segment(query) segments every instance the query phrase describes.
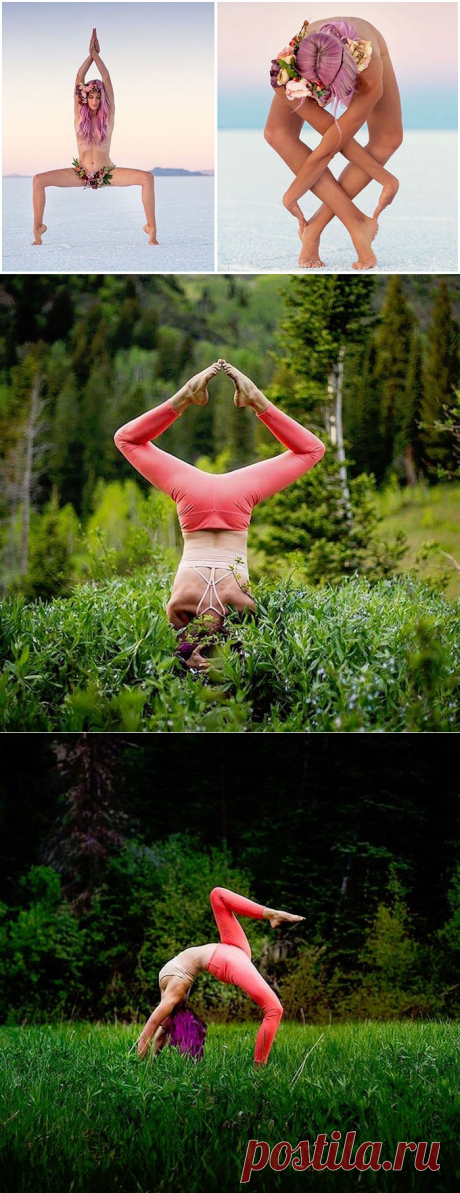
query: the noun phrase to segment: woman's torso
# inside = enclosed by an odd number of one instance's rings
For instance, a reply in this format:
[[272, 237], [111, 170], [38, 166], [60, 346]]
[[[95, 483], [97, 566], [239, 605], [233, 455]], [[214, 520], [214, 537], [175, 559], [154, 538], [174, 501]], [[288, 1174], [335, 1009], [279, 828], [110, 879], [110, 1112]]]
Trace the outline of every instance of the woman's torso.
[[[175, 579], [168, 608], [168, 616], [177, 629], [187, 622], [188, 617], [194, 617], [205, 592], [207, 583], [211, 576], [211, 567], [203, 566], [202, 562], [211, 556], [215, 567], [216, 591], [225, 611], [227, 606], [231, 605], [240, 611], [246, 608], [254, 609], [254, 603], [248, 590], [247, 555], [248, 531], [210, 530], [183, 533], [185, 558], [189, 552], [197, 562], [198, 572], [195, 567], [185, 566], [183, 558]], [[229, 565], [226, 561], [233, 557], [232, 573], [228, 575]], [[220, 561], [225, 565], [219, 569], [215, 564]], [[207, 608], [200, 608], [199, 613], [205, 613]], [[214, 596], [218, 612], [222, 612]]]
[[379, 55], [388, 54], [388, 48], [384, 39], [380, 32], [369, 22], [361, 18], [350, 17], [342, 15], [321, 20], [310, 22], [308, 28], [308, 33], [318, 32], [322, 25], [327, 24], [333, 24], [339, 21], [346, 21], [356, 32], [361, 40], [370, 40], [374, 51], [381, 53]]
[[166, 986], [169, 978], [175, 976], [190, 980], [191, 985], [198, 975], [205, 971], [218, 943], [212, 943], [206, 945], [190, 947], [179, 953], [163, 966], [159, 974], [159, 984], [162, 992]]
[[88, 170], [94, 172], [105, 166], [111, 165], [110, 150], [113, 128], [113, 120], [108, 119], [107, 134], [105, 141], [98, 145], [91, 143], [90, 144], [78, 135], [79, 118], [75, 122], [75, 129], [77, 141], [78, 153], [78, 159], [83, 166]]

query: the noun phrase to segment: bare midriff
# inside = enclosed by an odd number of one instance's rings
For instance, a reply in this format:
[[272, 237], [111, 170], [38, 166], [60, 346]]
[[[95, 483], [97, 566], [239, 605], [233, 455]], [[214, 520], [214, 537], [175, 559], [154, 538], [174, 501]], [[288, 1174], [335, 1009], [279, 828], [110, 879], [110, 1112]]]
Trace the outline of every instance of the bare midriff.
[[170, 978], [175, 976], [173, 972], [174, 968], [174, 962], [179, 962], [189, 974], [191, 983], [195, 980], [198, 975], [206, 970], [210, 960], [217, 946], [217, 943], [211, 943], [206, 945], [191, 947], [183, 951], [175, 957], [165, 968], [169, 968], [169, 964], [171, 965], [171, 974], [167, 974], [159, 980], [160, 988], [162, 991], [166, 986]]
[[[247, 591], [248, 577], [246, 569], [248, 530], [237, 530], [208, 529], [183, 533], [185, 556], [189, 548], [193, 548], [193, 557], [203, 563], [212, 551], [214, 562], [222, 554], [222, 569], [216, 569], [216, 576], [220, 578], [218, 588], [219, 596], [224, 606], [230, 605], [240, 611], [247, 607], [254, 609], [254, 602]], [[192, 567], [185, 567], [182, 562], [175, 578], [168, 608], [168, 614], [173, 624], [179, 626], [183, 615], [187, 618], [195, 615], [205, 587], [204, 581]], [[226, 576], [229, 556], [232, 556], [234, 572]], [[200, 566], [201, 571], [207, 579], [211, 571], [210, 567]], [[239, 570], [238, 559], [242, 560], [240, 570], [240, 583], [236, 578]]]
[[106, 140], [100, 144], [90, 144], [77, 135], [78, 122], [76, 122], [75, 129], [77, 137], [78, 159], [80, 163], [86, 170], [94, 173], [103, 167], [111, 165], [110, 149], [113, 127], [108, 126], [108, 134]]

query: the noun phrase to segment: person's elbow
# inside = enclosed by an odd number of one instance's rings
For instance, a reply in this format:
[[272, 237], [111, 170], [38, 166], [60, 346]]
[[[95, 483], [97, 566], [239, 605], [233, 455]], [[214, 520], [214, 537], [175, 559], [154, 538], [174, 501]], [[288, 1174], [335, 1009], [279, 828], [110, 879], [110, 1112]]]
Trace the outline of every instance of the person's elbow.
[[326, 450], [326, 445], [322, 441], [318, 439], [314, 447], [312, 455], [313, 455], [313, 466], [320, 462], [324, 455]]
[[116, 447], [124, 454], [126, 449], [127, 441], [126, 430], [125, 425], [116, 430], [113, 437]]

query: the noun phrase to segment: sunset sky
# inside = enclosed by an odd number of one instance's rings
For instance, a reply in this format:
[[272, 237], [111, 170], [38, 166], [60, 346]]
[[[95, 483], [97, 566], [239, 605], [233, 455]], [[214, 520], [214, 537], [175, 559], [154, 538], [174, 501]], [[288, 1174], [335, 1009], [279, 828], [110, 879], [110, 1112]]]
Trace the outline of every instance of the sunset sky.
[[352, 3], [350, 10], [336, 9], [326, 4], [304, 4], [265, 0], [265, 4], [225, 2], [219, 4], [218, 25], [219, 67], [219, 128], [262, 128], [265, 122], [272, 95], [269, 79], [270, 61], [301, 27], [305, 18], [313, 21], [347, 15], [368, 19], [383, 35], [387, 43], [401, 93], [405, 128], [455, 128], [457, 124], [457, 4], [452, 2], [414, 2]]
[[[148, 169], [156, 166], [213, 169], [214, 107], [213, 39], [214, 5], [207, 2], [90, 3], [82, 0], [78, 3], [3, 3], [3, 174], [27, 174], [70, 165], [77, 151], [73, 123], [73, 93], [77, 70], [87, 56], [92, 26], [97, 26], [101, 56], [110, 72], [115, 93], [116, 115], [111, 154], [116, 165]], [[98, 71], [93, 68], [88, 77], [97, 77]]]

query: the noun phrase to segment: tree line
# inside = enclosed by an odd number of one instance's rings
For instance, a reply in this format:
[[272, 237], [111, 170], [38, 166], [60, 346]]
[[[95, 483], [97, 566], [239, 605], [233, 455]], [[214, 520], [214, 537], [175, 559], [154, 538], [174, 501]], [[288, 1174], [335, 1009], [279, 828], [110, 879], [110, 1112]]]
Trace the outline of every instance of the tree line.
[[[219, 738], [182, 737], [180, 744], [164, 736], [142, 739], [138, 735], [65, 734], [28, 737], [27, 750], [17, 748], [17, 738], [7, 737], [0, 787], [0, 807], [4, 830], [1, 858], [0, 1015], [7, 1023], [63, 1017], [133, 1017], [157, 1000], [157, 971], [171, 955], [190, 944], [217, 939], [208, 896], [214, 884], [234, 888], [264, 904], [305, 914], [303, 928], [272, 936], [260, 922], [244, 921], [255, 961], [282, 995], [288, 1016], [314, 1019], [454, 1015], [459, 1011], [460, 890], [459, 803], [455, 777], [456, 742], [445, 738], [443, 783], [430, 738], [393, 737], [391, 743], [378, 737], [342, 738], [339, 749], [329, 736], [292, 736], [284, 749], [276, 739], [235, 737], [231, 754], [223, 753]], [[247, 1001], [230, 988], [223, 990], [206, 977], [195, 990], [196, 1006], [222, 1018], [247, 1015]]]
[[[335, 572], [359, 568], [363, 545], [372, 539], [372, 488], [394, 472], [403, 484], [413, 484], [421, 476], [433, 484], [458, 472], [457, 397], [459, 374], [458, 331], [459, 281], [455, 278], [228, 278], [44, 277], [4, 278], [0, 300], [0, 418], [3, 477], [0, 530], [3, 589], [45, 596], [40, 579], [50, 555], [56, 556], [52, 592], [59, 593], [78, 571], [80, 526], [107, 534], [118, 517], [118, 539], [124, 539], [131, 524], [148, 520], [146, 489], [113, 446], [115, 427], [173, 393], [192, 374], [220, 355], [231, 359], [283, 408], [331, 439], [319, 481], [313, 474], [278, 502], [264, 506], [260, 546], [272, 554], [278, 547], [277, 525], [285, 525], [288, 502], [292, 550], [305, 550], [315, 538], [332, 545]], [[164, 447], [199, 465], [216, 470], [243, 465], [257, 454], [274, 453], [273, 441], [248, 411], [235, 411], [228, 380], [220, 373], [213, 383], [211, 402], [203, 409], [189, 411], [164, 436]], [[179, 542], [173, 516], [164, 506], [157, 531], [167, 546]], [[305, 509], [321, 506], [320, 495], [327, 502], [324, 516], [313, 535]], [[336, 558], [344, 528], [351, 537], [349, 562]], [[397, 551], [389, 554], [389, 568], [397, 561]], [[321, 573], [315, 563], [310, 579]]]

